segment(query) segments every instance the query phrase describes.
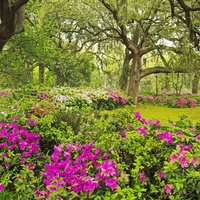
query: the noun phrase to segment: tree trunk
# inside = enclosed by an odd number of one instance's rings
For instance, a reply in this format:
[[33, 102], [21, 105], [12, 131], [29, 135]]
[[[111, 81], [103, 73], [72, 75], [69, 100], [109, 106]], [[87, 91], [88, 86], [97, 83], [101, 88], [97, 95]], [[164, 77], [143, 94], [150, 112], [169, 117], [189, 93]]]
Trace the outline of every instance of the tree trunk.
[[165, 84], [164, 89], [168, 91], [170, 90], [170, 82], [169, 75], [167, 74], [165, 74]]
[[198, 94], [199, 85], [200, 75], [199, 73], [196, 73], [192, 82], [192, 94]]
[[39, 67], [39, 84], [44, 84], [44, 76], [45, 68], [43, 64], [40, 64]]
[[24, 31], [24, 26], [25, 14], [26, 4], [24, 5], [17, 10], [16, 15], [16, 21], [15, 34], [19, 33]]
[[120, 88], [122, 90], [126, 91], [127, 89], [128, 82], [128, 78], [130, 75], [129, 62], [130, 64], [131, 57], [128, 49], [126, 47], [125, 52], [125, 56], [123, 64], [122, 71], [119, 82]]
[[134, 104], [137, 104], [138, 99], [139, 87], [141, 79], [141, 56], [139, 55], [134, 55], [133, 58], [132, 66], [131, 71], [129, 83], [128, 90], [128, 95], [133, 97], [134, 101]]
[[34, 82], [34, 78], [33, 71], [34, 68], [31, 66], [33, 65], [27, 64], [27, 69], [29, 81], [31, 84]]
[[24, 25], [25, 13], [26, 3], [30, 0], [7, 1], [9, 0], [0, 0], [0, 52], [1, 52], [4, 46], [10, 38], [14, 35], [23, 31], [24, 29]]

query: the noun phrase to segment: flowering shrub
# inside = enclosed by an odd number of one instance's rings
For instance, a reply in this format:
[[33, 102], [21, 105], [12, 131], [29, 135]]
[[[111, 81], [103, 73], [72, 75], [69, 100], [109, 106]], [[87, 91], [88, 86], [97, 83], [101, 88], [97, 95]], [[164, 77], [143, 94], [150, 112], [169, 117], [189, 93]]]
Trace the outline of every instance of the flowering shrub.
[[[0, 184], [0, 192], [2, 192], [5, 187], [8, 191], [12, 191], [16, 189], [19, 194], [22, 193], [25, 197], [29, 192], [29, 196], [33, 196], [34, 188], [31, 184], [36, 184], [37, 180], [35, 177], [33, 170], [37, 166], [41, 156], [40, 151], [40, 140], [41, 136], [36, 133], [30, 133], [25, 126], [18, 126], [16, 122], [17, 118], [14, 117], [12, 123], [8, 123], [0, 122], [0, 150], [1, 148], [0, 157], [0, 177], [1, 175]], [[29, 118], [28, 123], [32, 126], [36, 126], [35, 121]], [[21, 185], [26, 184], [27, 181], [27, 185]]]
[[55, 106], [54, 105], [43, 103], [45, 104], [39, 103], [37, 103], [37, 104], [33, 106], [30, 110], [27, 115], [30, 117], [32, 116], [30, 115], [34, 115], [40, 118], [42, 118], [46, 115], [50, 113], [50, 112], [55, 110]]
[[49, 198], [53, 193], [60, 190], [64, 188], [66, 192], [65, 197], [67, 194], [67, 192], [72, 191], [76, 192], [78, 194], [82, 192], [86, 193], [88, 197], [92, 193], [97, 189], [104, 185], [110, 187], [111, 191], [117, 189], [117, 174], [118, 170], [116, 167], [116, 163], [107, 159], [102, 153], [99, 149], [94, 147], [94, 140], [90, 144], [86, 144], [82, 146], [77, 142], [76, 145], [70, 144], [67, 145], [61, 144], [58, 146], [54, 146], [54, 151], [51, 157], [51, 163], [45, 165], [45, 170], [42, 174], [44, 179], [43, 181], [47, 190], [39, 191], [38, 189], [35, 196], [45, 196], [45, 199]]
[[[0, 199], [72, 199], [76, 200], [85, 199], [158, 199], [162, 200], [175, 199], [199, 199], [200, 174], [199, 173], [200, 153], [199, 149], [200, 135], [199, 122], [195, 126], [188, 120], [186, 116], [182, 116], [177, 122], [172, 122], [168, 125], [163, 126], [159, 120], [144, 119], [139, 112], [134, 112], [134, 106], [128, 106], [121, 108], [110, 110], [122, 105], [126, 100], [118, 93], [107, 91], [95, 91], [83, 90], [84, 94], [79, 90], [63, 88], [59, 88], [57, 92], [55, 88], [47, 91], [28, 90], [28, 92], [11, 93], [4, 98], [0, 98], [1, 105], [0, 110], [0, 121]], [[41, 109], [49, 111], [41, 116], [36, 114]], [[148, 101], [155, 103], [159, 99], [149, 96]], [[183, 104], [187, 100], [183, 100], [178, 103]], [[103, 108], [108, 108], [108, 110], [99, 111]], [[103, 107], [99, 103], [104, 102]], [[171, 102], [166, 98], [166, 102]]]
[[138, 101], [141, 103], [148, 103], [158, 105], [165, 105], [171, 107], [177, 107], [181, 108], [183, 107], [187, 107], [194, 108], [192, 107], [196, 106], [197, 102], [200, 101], [200, 99], [197, 95], [196, 97], [194, 96], [187, 95], [183, 96], [174, 96], [170, 95], [162, 96], [158, 96], [154, 97], [150, 96], [145, 96], [141, 94], [139, 94], [138, 97]]
[[88, 88], [66, 88], [62, 87], [58, 89], [52, 89], [50, 92], [51, 95], [53, 95], [55, 100], [64, 103], [68, 106], [77, 106], [80, 108], [86, 106], [90, 106], [96, 109], [113, 109], [122, 106], [126, 104], [130, 104], [131, 102], [123, 95], [117, 92], [111, 91], [104, 89], [97, 89], [93, 90]]

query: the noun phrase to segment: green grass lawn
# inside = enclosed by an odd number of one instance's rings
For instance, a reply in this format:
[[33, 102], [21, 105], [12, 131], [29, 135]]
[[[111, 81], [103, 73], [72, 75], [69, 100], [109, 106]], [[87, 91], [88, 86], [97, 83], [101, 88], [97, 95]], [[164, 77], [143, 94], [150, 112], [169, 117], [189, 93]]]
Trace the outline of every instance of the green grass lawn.
[[168, 120], [177, 121], [179, 117], [180, 116], [185, 115], [187, 116], [189, 120], [191, 120], [193, 124], [196, 124], [196, 122], [200, 122], [200, 107], [192, 108], [170, 108], [161, 106], [149, 105], [139, 105], [136, 107], [136, 111], [140, 112], [142, 117], [146, 119], [149, 119], [160, 120], [162, 124], [167, 124], [168, 122]]

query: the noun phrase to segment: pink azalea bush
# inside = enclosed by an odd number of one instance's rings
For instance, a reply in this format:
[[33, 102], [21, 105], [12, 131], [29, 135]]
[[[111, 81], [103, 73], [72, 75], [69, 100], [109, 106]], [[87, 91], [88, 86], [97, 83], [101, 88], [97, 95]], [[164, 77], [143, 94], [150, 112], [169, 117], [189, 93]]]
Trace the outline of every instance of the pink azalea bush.
[[99, 149], [94, 147], [94, 140], [90, 144], [80, 145], [77, 141], [75, 145], [71, 144], [66, 145], [62, 144], [54, 147], [54, 151], [51, 157], [51, 162], [45, 165], [44, 173], [42, 171], [43, 180], [46, 190], [41, 191], [40, 192], [38, 188], [35, 195], [39, 197], [45, 196], [45, 199], [48, 199], [54, 192], [58, 191], [63, 188], [68, 192], [72, 191], [78, 194], [82, 192], [89, 194], [94, 192], [94, 190], [101, 188], [103, 185], [110, 188], [113, 192], [118, 187], [117, 180], [118, 169], [116, 167], [116, 163], [108, 159], [104, 159], [102, 153]]
[[[32, 91], [33, 95], [18, 101], [17, 96], [14, 104], [9, 95], [0, 99], [2, 105], [0, 119], [5, 122], [0, 123], [0, 198], [7, 193], [9, 199], [78, 199], [142, 199], [198, 199], [199, 191], [199, 182], [200, 154], [199, 150], [200, 140], [200, 126], [191, 124], [186, 117], [182, 117], [176, 122], [172, 122], [168, 125], [163, 126], [160, 120], [144, 119], [139, 112], [135, 112], [130, 106], [112, 110], [108, 107], [108, 111], [99, 112], [98, 110], [92, 110], [80, 101], [69, 103], [69, 96], [65, 97], [66, 91], [65, 89], [62, 96], [53, 93]], [[111, 102], [121, 106], [123, 103], [118, 95], [114, 93]], [[89, 101], [96, 99], [90, 94], [85, 91], [82, 97]], [[50, 111], [41, 116], [35, 115], [35, 111], [40, 112], [41, 107]], [[157, 101], [156, 97], [151, 97], [147, 99], [153, 103]], [[69, 107], [72, 104], [81, 106], [76, 109]], [[35, 105], [38, 109], [34, 110]], [[69, 116], [70, 111], [73, 115]]]
[[147, 96], [140, 94], [138, 96], [138, 102], [146, 104], [144, 103], [159, 105], [165, 105], [171, 107], [176, 107], [180, 108], [184, 107], [188, 107], [192, 108], [196, 106], [197, 102], [197, 100], [195, 100], [200, 98], [197, 96], [186, 95], [184, 96], [177, 96], [168, 95], [162, 96], [162, 95], [154, 97], [150, 96]]

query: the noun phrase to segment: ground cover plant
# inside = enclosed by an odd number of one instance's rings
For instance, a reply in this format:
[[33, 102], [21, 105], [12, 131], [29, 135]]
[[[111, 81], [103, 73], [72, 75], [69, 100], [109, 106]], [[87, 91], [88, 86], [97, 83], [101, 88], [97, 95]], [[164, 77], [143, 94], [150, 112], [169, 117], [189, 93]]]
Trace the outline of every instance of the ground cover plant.
[[0, 99], [1, 104], [0, 111], [0, 150], [0, 199], [85, 199], [101, 200], [106, 199], [156, 199], [160, 200], [177, 199], [199, 199], [200, 175], [199, 171], [200, 153], [199, 147], [200, 133], [199, 123], [192, 123], [189, 119], [182, 117], [175, 121], [163, 124], [159, 119], [145, 118], [137, 111], [135, 105], [130, 106], [132, 101], [122, 94], [112, 91], [86, 89], [64, 88], [48, 89], [28, 88], [18, 91], [7, 91]]

